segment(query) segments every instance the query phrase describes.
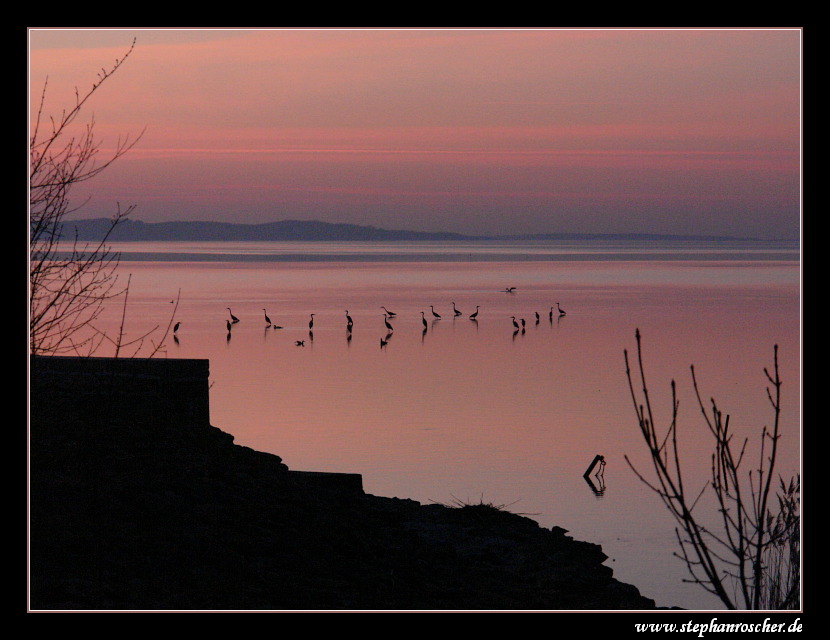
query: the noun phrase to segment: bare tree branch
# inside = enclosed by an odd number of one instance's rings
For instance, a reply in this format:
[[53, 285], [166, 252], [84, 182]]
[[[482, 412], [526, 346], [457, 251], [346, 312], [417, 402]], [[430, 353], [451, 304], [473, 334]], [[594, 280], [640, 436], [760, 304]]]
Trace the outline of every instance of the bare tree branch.
[[[729, 415], [724, 416], [712, 398], [708, 406], [703, 402], [694, 368], [691, 368], [692, 383], [703, 418], [714, 440], [714, 451], [711, 457], [711, 479], [696, 497], [684, 488], [677, 430], [678, 406], [675, 381], [671, 381], [672, 417], [665, 436], [661, 438], [656, 428], [644, 372], [641, 339], [638, 329], [636, 335], [640, 391], [636, 391], [627, 351], [624, 352], [629, 388], [642, 435], [649, 451], [656, 480], [650, 480], [635, 468], [627, 456], [626, 460], [639, 479], [658, 495], [678, 524], [676, 535], [680, 551], [677, 555], [685, 564], [693, 582], [718, 597], [728, 609], [791, 609], [800, 607], [800, 522], [799, 509], [800, 479], [797, 475], [785, 484], [782, 478], [777, 496], [778, 510], [771, 508], [772, 483], [780, 434], [781, 396], [777, 344], [774, 349], [774, 372], [763, 370], [772, 387], [766, 391], [774, 413], [773, 427], [761, 429], [759, 468], [748, 472], [746, 489], [740, 469], [747, 449], [748, 439], [743, 440], [737, 452], [733, 449], [733, 435], [729, 429]], [[707, 527], [692, 513], [708, 488], [714, 496], [720, 520], [719, 532]]]
[[[141, 137], [118, 139], [114, 150], [102, 159], [100, 155], [101, 146], [95, 135], [95, 118], [79, 128], [73, 126], [84, 108], [103, 83], [121, 67], [136, 47], [134, 40], [127, 52], [108, 69], [102, 69], [97, 79], [84, 94], [75, 88], [75, 102], [58, 117], [46, 117], [44, 112], [48, 81], [44, 82], [30, 134], [29, 214], [30, 266], [29, 298], [30, 352], [36, 355], [90, 355], [106, 342], [116, 343], [116, 356], [126, 344], [121, 333], [114, 341], [94, 327], [108, 301], [123, 295], [125, 308], [129, 284], [122, 286], [118, 280], [117, 269], [120, 257], [108, 244], [112, 232], [135, 210], [135, 204], [122, 209], [120, 202], [99, 241], [83, 244], [76, 233], [68, 237], [64, 230], [66, 216], [77, 211], [82, 205], [71, 206], [70, 195], [73, 186], [94, 178], [134, 147]], [[160, 351], [163, 339], [151, 351], [151, 355]], [[152, 331], [129, 344], [140, 344]]]

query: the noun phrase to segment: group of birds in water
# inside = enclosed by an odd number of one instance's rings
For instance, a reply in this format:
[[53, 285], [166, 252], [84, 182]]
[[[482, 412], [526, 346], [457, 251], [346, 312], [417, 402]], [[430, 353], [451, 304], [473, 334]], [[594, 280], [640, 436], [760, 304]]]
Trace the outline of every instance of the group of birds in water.
[[[385, 347], [392, 335], [394, 328], [390, 322], [398, 315], [384, 306], [380, 306], [384, 313], [384, 323], [388, 332], [385, 338], [380, 338], [380, 348]], [[233, 326], [241, 321], [233, 314], [231, 308], [227, 307], [230, 316], [226, 320], [227, 340], [230, 340]], [[526, 323], [524, 317], [517, 320], [516, 316], [511, 316], [514, 332], [514, 336], [520, 331], [524, 332]], [[560, 303], [556, 302], [556, 310], [551, 306], [549, 312], [549, 318], [552, 323], [555, 314], [559, 317], [565, 316], [566, 312], [561, 308]], [[265, 324], [265, 329], [284, 329], [281, 325], [273, 324], [264, 307], [263, 309]], [[346, 322], [347, 340], [351, 339], [354, 322], [346, 309]], [[311, 313], [308, 324], [309, 336], [312, 341], [315, 313]], [[425, 312], [420, 311], [423, 328], [423, 334], [427, 332], [429, 326]], [[477, 321], [481, 305], [477, 305], [476, 310], [467, 317], [472, 321]], [[454, 318], [464, 315], [458, 308], [453, 300], [452, 305], [452, 311]], [[433, 321], [440, 320], [443, 316], [434, 310], [434, 305], [430, 305], [431, 312]], [[181, 320], [174, 325], [173, 332], [174, 340], [178, 341], [176, 335], [182, 323]], [[295, 346], [305, 346], [305, 340], [295, 340]], [[504, 291], [508, 293], [515, 293], [515, 287], [507, 287]], [[535, 312], [536, 325], [540, 322], [540, 314]]]

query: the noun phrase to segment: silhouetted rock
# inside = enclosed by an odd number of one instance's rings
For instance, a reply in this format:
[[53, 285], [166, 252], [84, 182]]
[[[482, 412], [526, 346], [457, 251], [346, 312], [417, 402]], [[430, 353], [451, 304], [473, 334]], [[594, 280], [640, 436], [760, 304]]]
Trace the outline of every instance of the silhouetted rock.
[[[208, 424], [199, 406], [206, 396], [198, 380], [208, 372], [204, 361], [119, 361], [33, 358], [31, 390], [31, 436], [30, 607], [34, 610], [308, 610], [653, 609], [654, 602], [641, 596], [635, 587], [615, 581], [600, 546], [571, 539], [562, 528], [545, 529], [530, 519], [484, 505], [457, 508], [364, 494], [357, 474], [322, 474], [290, 471], [279, 457], [234, 444], [232, 436]], [[174, 394], [183, 406], [182, 387], [201, 400], [175, 411], [168, 402]]]

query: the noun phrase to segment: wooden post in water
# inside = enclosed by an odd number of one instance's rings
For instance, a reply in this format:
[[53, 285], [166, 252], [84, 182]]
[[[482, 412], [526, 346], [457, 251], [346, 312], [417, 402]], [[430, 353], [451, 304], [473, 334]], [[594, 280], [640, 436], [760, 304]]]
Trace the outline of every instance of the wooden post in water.
[[595, 467], [599, 463], [604, 464], [604, 456], [597, 454], [583, 475], [583, 477], [588, 478]]

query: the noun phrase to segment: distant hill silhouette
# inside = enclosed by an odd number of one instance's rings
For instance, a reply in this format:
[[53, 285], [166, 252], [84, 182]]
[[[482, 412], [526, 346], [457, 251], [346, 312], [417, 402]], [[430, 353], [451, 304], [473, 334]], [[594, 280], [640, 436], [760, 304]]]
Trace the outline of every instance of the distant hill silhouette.
[[[258, 224], [250, 224], [198, 221], [182, 221], [149, 223], [128, 219], [119, 224], [109, 238], [114, 241], [363, 241], [464, 240], [473, 237], [455, 233], [436, 233], [381, 229], [376, 227], [313, 221], [288, 220]], [[110, 226], [110, 220], [100, 218], [65, 222], [64, 235], [71, 238], [76, 228], [80, 240], [99, 240]]]
[[[149, 223], [130, 219], [126, 219], [120, 223], [109, 237], [110, 241], [436, 241], [503, 240], [518, 241], [537, 240], [651, 240], [685, 240], [708, 241], [737, 240], [733, 237], [656, 234], [606, 234], [556, 233], [486, 236], [444, 232], [426, 232], [384, 229], [371, 226], [313, 221], [287, 220], [257, 224], [198, 221], [181, 221]], [[76, 231], [79, 241], [99, 241], [110, 227], [110, 220], [103, 218], [65, 221], [63, 233], [65, 239], [74, 238]]]

